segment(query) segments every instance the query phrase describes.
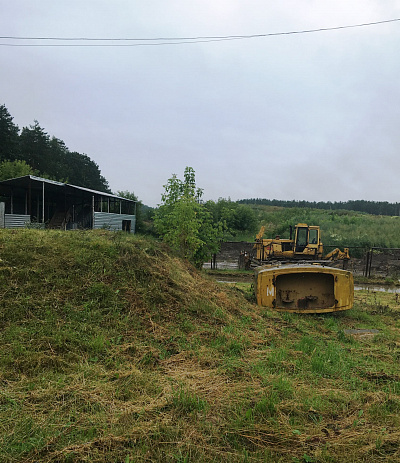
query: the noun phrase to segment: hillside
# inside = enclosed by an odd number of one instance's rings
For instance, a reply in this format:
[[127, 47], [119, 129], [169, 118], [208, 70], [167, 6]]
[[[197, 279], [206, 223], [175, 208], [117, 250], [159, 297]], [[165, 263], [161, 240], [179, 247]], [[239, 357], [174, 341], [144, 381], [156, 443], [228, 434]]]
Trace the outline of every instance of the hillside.
[[[400, 248], [400, 236], [398, 232], [400, 221], [400, 216], [379, 216], [360, 212], [341, 210], [328, 210], [308, 208], [295, 208], [259, 205], [249, 205], [256, 214], [259, 229], [263, 224], [266, 228], [264, 237], [272, 238], [279, 234], [282, 238], [289, 238], [289, 226], [298, 223], [306, 223], [310, 225], [320, 225], [321, 233], [323, 245], [342, 248], [350, 246], [353, 256], [357, 248], [368, 249], [373, 246], [379, 247]], [[255, 234], [237, 235], [237, 240], [254, 241]]]
[[[218, 283], [171, 255], [167, 248], [153, 240], [105, 231], [65, 232], [34, 230], [1, 230], [0, 387], [0, 462], [148, 462], [231, 461], [327, 462], [393, 461], [399, 458], [400, 431], [399, 308], [397, 296], [360, 293], [354, 309], [346, 313], [317, 316], [279, 314], [254, 306], [248, 287], [242, 289]], [[344, 333], [347, 328], [376, 328], [380, 334], [373, 336], [355, 336]]]
[[236, 201], [241, 204], [245, 204], [262, 205], [295, 208], [311, 208], [315, 209], [356, 211], [376, 215], [381, 215], [396, 216], [400, 215], [400, 203], [390, 203], [386, 201], [377, 201], [355, 200], [327, 202], [322, 201], [286, 200], [273, 200], [258, 198], [251, 199], [244, 199]]

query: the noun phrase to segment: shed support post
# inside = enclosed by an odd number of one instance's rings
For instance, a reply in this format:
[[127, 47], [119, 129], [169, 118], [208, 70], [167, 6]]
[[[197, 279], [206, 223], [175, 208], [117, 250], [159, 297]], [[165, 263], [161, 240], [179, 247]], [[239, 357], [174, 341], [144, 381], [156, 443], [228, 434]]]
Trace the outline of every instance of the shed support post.
[[[69, 209], [69, 207], [67, 211], [67, 202], [66, 193], [64, 190], [64, 230], [68, 229], [67, 228], [67, 218]], [[49, 220], [50, 218], [50, 214], [48, 214], [49, 216]]]
[[369, 260], [368, 276], [369, 279], [371, 275], [372, 262], [373, 252], [373, 250], [374, 248], [371, 248]]
[[42, 186], [42, 223], [46, 222], [45, 221], [45, 184], [43, 181]]
[[365, 262], [365, 267], [364, 276], [367, 277], [368, 277], [368, 273], [369, 257], [369, 253], [371, 252], [367, 251], [365, 257], [366, 257]]
[[95, 209], [95, 198], [93, 194], [92, 199], [92, 227], [90, 228], [94, 229], [94, 225]]
[[32, 213], [32, 198], [31, 183], [31, 179], [29, 179], [28, 198], [29, 196], [29, 214], [31, 217]]
[[11, 200], [10, 209], [11, 209], [10, 213], [13, 214], [13, 189], [11, 189]]

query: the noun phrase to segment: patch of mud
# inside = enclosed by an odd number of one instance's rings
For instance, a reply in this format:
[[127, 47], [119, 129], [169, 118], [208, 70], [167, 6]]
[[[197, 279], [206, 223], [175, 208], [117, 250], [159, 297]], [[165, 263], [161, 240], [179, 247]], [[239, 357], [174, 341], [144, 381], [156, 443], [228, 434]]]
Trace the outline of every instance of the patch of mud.
[[[229, 269], [231, 270], [238, 269], [238, 262], [240, 253], [243, 252], [251, 253], [254, 247], [254, 243], [244, 242], [222, 242], [220, 253], [217, 253], [216, 260], [216, 268], [225, 270]], [[210, 269], [211, 267], [211, 262], [203, 264], [203, 268]]]
[[[242, 252], [247, 252], [250, 256], [254, 251], [254, 242], [223, 242], [220, 251], [216, 256], [216, 269], [227, 270], [239, 269], [238, 265], [239, 257]], [[355, 274], [362, 275], [365, 267], [364, 259], [351, 259], [348, 265], [348, 270], [352, 271]], [[211, 262], [206, 262], [202, 267], [206, 269], [211, 269]], [[342, 262], [340, 261], [333, 267], [342, 268]]]
[[[254, 251], [254, 242], [223, 242], [220, 251], [216, 256], [216, 268], [223, 270], [231, 270], [238, 269], [238, 261], [241, 252], [245, 252], [251, 255]], [[400, 253], [388, 252], [380, 252], [373, 255], [370, 275], [382, 278], [395, 277], [400, 274]], [[351, 258], [347, 265], [347, 269], [357, 276], [363, 276], [366, 268], [366, 255], [362, 258]], [[338, 268], [342, 268], [342, 262], [340, 260], [332, 266]], [[205, 269], [211, 269], [211, 263], [208, 262], [203, 265]]]

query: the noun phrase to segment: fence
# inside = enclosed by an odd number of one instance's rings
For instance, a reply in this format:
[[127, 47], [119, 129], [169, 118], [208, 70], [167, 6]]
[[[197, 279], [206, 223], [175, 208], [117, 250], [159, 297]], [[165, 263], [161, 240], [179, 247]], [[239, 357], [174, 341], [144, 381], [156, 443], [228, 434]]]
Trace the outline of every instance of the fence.
[[389, 248], [373, 247], [366, 252], [364, 259], [364, 276], [369, 278], [372, 276], [377, 276], [391, 278], [399, 278], [400, 274], [400, 248]]
[[[393, 279], [400, 278], [400, 248], [387, 248], [375, 247], [368, 249], [359, 247], [355, 248], [350, 247], [350, 254], [351, 258], [347, 268], [355, 274], [365, 276], [369, 278], [374, 276]], [[211, 262], [205, 264], [205, 268], [232, 269], [237, 269], [240, 257], [246, 254], [250, 255], [253, 251], [254, 243], [242, 242], [223, 242], [219, 253], [213, 256]], [[357, 255], [361, 257], [351, 257]]]

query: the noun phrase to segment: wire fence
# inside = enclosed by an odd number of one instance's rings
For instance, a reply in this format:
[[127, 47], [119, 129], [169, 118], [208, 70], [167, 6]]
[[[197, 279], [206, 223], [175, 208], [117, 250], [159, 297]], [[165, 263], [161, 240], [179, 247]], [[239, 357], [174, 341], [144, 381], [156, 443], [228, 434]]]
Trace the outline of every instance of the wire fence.
[[390, 278], [400, 278], [400, 248], [391, 248], [373, 247], [365, 252], [364, 260], [364, 276], [368, 278], [375, 276]]
[[[374, 247], [370, 248], [356, 247], [350, 247], [350, 260], [347, 264], [346, 268], [355, 274], [369, 278], [375, 277], [395, 279], [400, 279], [400, 248], [392, 248]], [[205, 268], [218, 269], [238, 269], [240, 266], [240, 260], [247, 256], [251, 256], [253, 252], [254, 242], [223, 242], [220, 252], [212, 256], [211, 262], [205, 264]], [[354, 255], [360, 257], [352, 257]]]

